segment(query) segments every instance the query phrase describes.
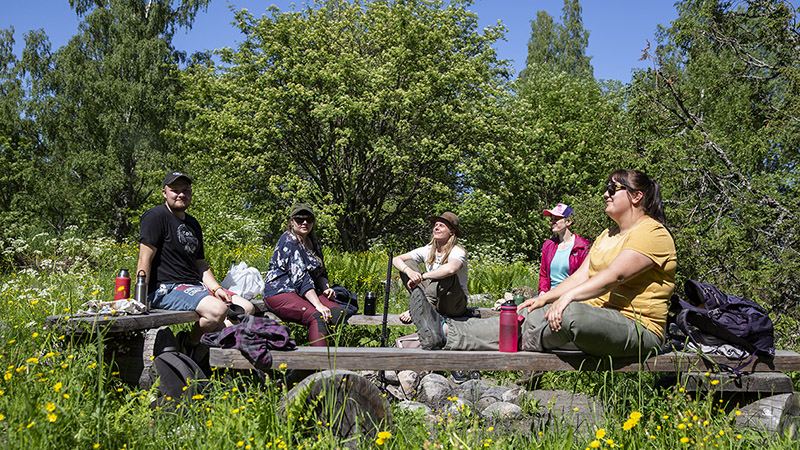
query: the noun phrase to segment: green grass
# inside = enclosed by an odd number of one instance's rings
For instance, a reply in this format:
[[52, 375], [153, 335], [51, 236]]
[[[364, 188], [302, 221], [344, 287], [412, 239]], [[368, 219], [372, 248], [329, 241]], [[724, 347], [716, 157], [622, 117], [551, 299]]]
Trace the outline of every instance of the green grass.
[[[0, 448], [124, 449], [139, 448], [249, 448], [334, 449], [344, 445], [327, 423], [319, 423], [300, 406], [283, 415], [278, 409], [285, 392], [274, 383], [218, 372], [203, 395], [173, 411], [151, 408], [158, 387], [142, 391], [123, 384], [110, 361], [104, 360], [102, 340], [79, 343], [43, 327], [47, 314], [74, 314], [83, 302], [92, 298], [110, 300], [117, 269], [135, 267], [138, 247], [134, 244], [121, 245], [105, 240], [73, 239], [63, 245], [43, 235], [30, 243], [21, 243], [5, 253], [6, 271], [0, 275], [0, 395]], [[736, 429], [732, 425], [738, 407], [711, 396], [691, 397], [678, 386], [661, 392], [653, 387], [656, 374], [582, 373], [547, 373], [540, 386], [594, 394], [606, 405], [607, 415], [598, 418], [590, 434], [580, 434], [565, 426], [527, 433], [512, 433], [487, 427], [474, 413], [443, 417], [433, 423], [416, 413], [394, 410], [395, 425], [379, 438], [355, 437], [352, 445], [362, 448], [496, 448], [509, 449], [532, 448], [778, 448], [797, 447], [797, 441]], [[386, 275], [387, 256], [379, 252], [349, 254], [330, 251], [325, 253], [332, 279], [360, 293], [369, 290], [381, 291], [379, 282]], [[512, 285], [535, 283], [535, 268], [521, 263], [483, 265], [470, 262], [471, 289], [499, 294]], [[221, 279], [230, 262], [242, 260], [264, 271], [272, 249], [251, 246], [238, 249], [208, 248], [208, 258]], [[339, 345], [378, 346], [380, 327], [350, 327], [336, 333]], [[404, 311], [408, 296], [401, 291], [390, 298], [390, 312]], [[508, 384], [519, 376], [514, 371], [485, 374]], [[391, 327], [391, 339], [415, 331], [410, 327]], [[303, 343], [305, 330], [292, 326], [296, 338]], [[268, 376], [281, 377], [282, 371], [277, 369]], [[25, 268], [11, 268], [23, 261]]]

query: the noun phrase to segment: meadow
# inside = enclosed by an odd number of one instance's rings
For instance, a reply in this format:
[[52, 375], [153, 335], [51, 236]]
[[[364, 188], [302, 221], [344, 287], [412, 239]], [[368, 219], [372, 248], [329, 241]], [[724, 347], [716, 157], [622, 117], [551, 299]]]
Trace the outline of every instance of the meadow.
[[[539, 387], [590, 393], [605, 402], [607, 414], [597, 418], [592, 431], [581, 433], [564, 426], [516, 434], [486, 426], [474, 412], [443, 416], [433, 423], [418, 413], [395, 409], [393, 426], [381, 426], [378, 436], [356, 436], [347, 441], [337, 438], [329, 423], [317, 422], [304, 405], [296, 405], [281, 414], [279, 407], [286, 388], [273, 382], [285, 373], [280, 367], [269, 373], [264, 381], [245, 375], [215, 374], [206, 390], [176, 408], [156, 408], [157, 386], [145, 391], [121, 383], [112, 361], [104, 360], [104, 341], [98, 338], [79, 343], [43, 326], [47, 315], [74, 314], [87, 299], [111, 300], [115, 274], [120, 268], [135, 269], [138, 245], [81, 237], [75, 231], [57, 239], [43, 234], [4, 243], [0, 264], [0, 364], [3, 374], [0, 384], [0, 446], [7, 448], [123, 449], [144, 448], [184, 449], [207, 448], [255, 449], [372, 448], [577, 448], [783, 448], [800, 446], [796, 437], [778, 436], [733, 427], [739, 407], [710, 395], [692, 396], [680, 386], [663, 389], [654, 388], [658, 374], [578, 373], [547, 373]], [[331, 279], [359, 293], [382, 290], [380, 281], [385, 277], [388, 261], [386, 252], [379, 250], [355, 254], [327, 251], [325, 256]], [[481, 255], [470, 259], [470, 292], [489, 293], [494, 299], [513, 286], [536, 285], [538, 267], [522, 262], [503, 262]], [[207, 248], [208, 260], [220, 280], [232, 262], [244, 261], [264, 271], [268, 263], [272, 248], [257, 246]], [[341, 345], [379, 346], [378, 327], [345, 328], [336, 338]], [[394, 314], [403, 310], [407, 295], [401, 292], [391, 295], [389, 307]], [[520, 373], [499, 372], [483, 374], [499, 383], [512, 383]], [[413, 328], [395, 327], [391, 338], [411, 332]], [[292, 326], [294, 337], [301, 343], [305, 340], [302, 330]], [[524, 405], [528, 410], [541, 405]], [[176, 332], [189, 326], [175, 326]]]

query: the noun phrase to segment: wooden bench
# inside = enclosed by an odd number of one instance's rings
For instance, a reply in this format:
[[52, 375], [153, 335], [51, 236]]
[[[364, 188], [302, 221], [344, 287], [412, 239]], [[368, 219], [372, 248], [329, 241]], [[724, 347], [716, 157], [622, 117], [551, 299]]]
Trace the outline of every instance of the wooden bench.
[[[59, 332], [80, 338], [84, 338], [101, 333], [106, 337], [107, 349], [106, 355], [109, 360], [114, 360], [118, 367], [121, 380], [144, 389], [149, 388], [152, 382], [151, 372], [152, 360], [166, 349], [177, 347], [177, 342], [169, 326], [195, 322], [200, 318], [195, 311], [178, 311], [154, 309], [147, 314], [135, 315], [93, 314], [71, 315], [54, 315], [46, 318], [47, 326]], [[383, 314], [369, 316], [358, 314], [348, 318], [347, 325], [360, 325], [378, 326], [383, 324]], [[256, 314], [268, 316], [277, 321], [281, 320], [270, 312], [261, 299], [252, 301], [256, 309]], [[469, 314], [474, 317], [486, 317], [499, 313], [493, 310], [472, 308]], [[388, 314], [387, 325], [392, 326], [408, 325], [401, 322], [398, 314]]]
[[[417, 349], [341, 347], [335, 348], [319, 347], [300, 347], [292, 351], [272, 351], [273, 368], [286, 364], [287, 369], [314, 370], [342, 369], [347, 370], [412, 370], [416, 371], [469, 370], [497, 371], [512, 370], [563, 371], [586, 370], [611, 370], [623, 372], [640, 371], [671, 372], [685, 372], [695, 370], [712, 370], [714, 365], [694, 353], [670, 353], [652, 357], [640, 363], [635, 359], [625, 359], [619, 358], [611, 360], [593, 357], [577, 351], [560, 351], [544, 353], [528, 352], [505, 353], [497, 351], [433, 351]], [[800, 371], [800, 354], [790, 351], [777, 351], [775, 359], [757, 358], [742, 371], [771, 372]], [[211, 366], [238, 369], [254, 369], [249, 361], [236, 349], [211, 348], [210, 353]], [[724, 356], [710, 356], [712, 360], [722, 363], [731, 363]]]

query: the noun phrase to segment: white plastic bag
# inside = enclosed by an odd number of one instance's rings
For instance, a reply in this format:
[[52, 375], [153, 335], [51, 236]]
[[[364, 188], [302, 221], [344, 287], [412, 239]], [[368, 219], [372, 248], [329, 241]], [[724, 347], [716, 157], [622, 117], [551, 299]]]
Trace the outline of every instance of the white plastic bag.
[[248, 300], [252, 300], [256, 296], [262, 293], [264, 286], [264, 282], [261, 274], [256, 268], [247, 266], [246, 262], [241, 262], [237, 265], [232, 265], [224, 280], [220, 283], [222, 287], [235, 293]]

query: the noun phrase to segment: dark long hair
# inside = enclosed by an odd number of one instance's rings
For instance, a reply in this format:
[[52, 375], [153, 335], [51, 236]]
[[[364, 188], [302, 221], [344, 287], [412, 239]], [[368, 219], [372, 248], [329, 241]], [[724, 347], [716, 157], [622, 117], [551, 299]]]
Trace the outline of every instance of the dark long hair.
[[607, 178], [607, 184], [615, 181], [625, 186], [626, 190], [630, 196], [630, 191], [641, 191], [643, 194], [642, 206], [646, 214], [655, 220], [666, 226], [666, 218], [661, 197], [660, 186], [657, 181], [650, 178], [642, 172], [637, 170], [626, 170], [622, 169], [614, 172]]

